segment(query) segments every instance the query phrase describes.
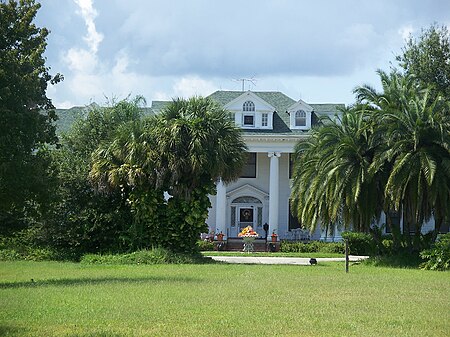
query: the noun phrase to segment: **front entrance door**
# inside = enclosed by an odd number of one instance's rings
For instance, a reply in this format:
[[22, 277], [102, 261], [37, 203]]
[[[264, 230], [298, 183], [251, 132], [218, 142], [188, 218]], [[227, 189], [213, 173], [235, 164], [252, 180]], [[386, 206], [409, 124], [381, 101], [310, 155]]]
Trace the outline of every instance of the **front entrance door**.
[[252, 226], [255, 231], [260, 235], [262, 235], [263, 213], [263, 207], [262, 202], [258, 199], [254, 197], [249, 196], [245, 196], [234, 199], [231, 204], [231, 224], [229, 234], [230, 237], [237, 237], [239, 233], [244, 228], [248, 226]]
[[254, 215], [254, 209], [255, 208], [246, 206], [247, 207], [239, 207], [239, 212], [238, 225], [239, 231], [242, 231], [242, 229], [248, 226], [250, 226], [255, 227], [254, 220], [255, 216]]

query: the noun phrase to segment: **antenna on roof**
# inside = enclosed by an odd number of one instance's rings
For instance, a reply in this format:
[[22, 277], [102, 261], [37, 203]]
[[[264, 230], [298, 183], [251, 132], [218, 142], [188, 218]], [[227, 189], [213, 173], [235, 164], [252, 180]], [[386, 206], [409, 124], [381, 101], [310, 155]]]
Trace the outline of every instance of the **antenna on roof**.
[[252, 78], [247, 78], [233, 79], [233, 81], [240, 82], [242, 82], [242, 92], [246, 91], [245, 90], [245, 82], [249, 82], [253, 84], [255, 87], [256, 85], [257, 78], [256, 80], [253, 76]]

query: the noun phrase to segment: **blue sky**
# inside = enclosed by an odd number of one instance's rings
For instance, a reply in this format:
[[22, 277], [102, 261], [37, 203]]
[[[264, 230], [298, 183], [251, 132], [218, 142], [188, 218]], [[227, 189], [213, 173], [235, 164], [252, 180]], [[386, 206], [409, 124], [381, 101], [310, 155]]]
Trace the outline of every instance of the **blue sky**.
[[450, 0], [346, 0], [336, 1], [314, 0], [149, 0], [42, 0], [36, 23], [50, 30], [46, 55], [52, 73], [61, 72], [65, 77], [65, 81], [49, 88], [48, 95], [57, 107], [63, 108], [95, 102], [102, 104], [109, 98], [121, 99], [131, 95], [143, 95], [150, 106], [151, 101], [196, 95], [208, 95], [216, 90], [241, 90], [242, 83], [235, 79], [254, 78], [254, 83], [246, 82], [245, 89], [257, 91], [281, 91], [296, 100], [301, 99], [310, 103], [353, 103], [352, 88], [365, 83], [378, 87], [378, 78], [375, 72], [379, 68], [388, 70], [405, 43], [405, 38], [411, 33], [415, 36], [434, 22], [450, 27]]

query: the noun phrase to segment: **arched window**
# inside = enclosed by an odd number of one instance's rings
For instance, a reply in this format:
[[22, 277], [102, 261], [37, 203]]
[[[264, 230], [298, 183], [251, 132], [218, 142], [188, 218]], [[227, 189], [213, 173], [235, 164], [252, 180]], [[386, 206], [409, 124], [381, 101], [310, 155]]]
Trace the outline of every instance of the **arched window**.
[[255, 111], [255, 104], [251, 101], [246, 101], [243, 105], [243, 109], [244, 113], [246, 111]]
[[248, 204], [246, 203], [253, 204], [262, 204], [262, 202], [258, 199], [254, 197], [250, 196], [242, 196], [244, 197], [239, 197], [233, 200], [232, 202], [233, 204], [235, 203]]
[[306, 126], [306, 112], [302, 110], [299, 110], [295, 112], [295, 126]]

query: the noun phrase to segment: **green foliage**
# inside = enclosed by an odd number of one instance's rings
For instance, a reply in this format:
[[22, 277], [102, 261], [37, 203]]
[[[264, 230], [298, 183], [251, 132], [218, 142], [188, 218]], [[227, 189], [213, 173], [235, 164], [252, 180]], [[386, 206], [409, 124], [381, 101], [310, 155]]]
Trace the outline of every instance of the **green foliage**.
[[[356, 103], [344, 111], [338, 122], [326, 118], [322, 120], [322, 126], [312, 130], [310, 139], [298, 143], [296, 147], [292, 194], [293, 208], [305, 226], [313, 230], [319, 221], [323, 224], [334, 224], [341, 221], [346, 228], [357, 231], [370, 232], [373, 224], [378, 222], [382, 211], [388, 216], [392, 212], [402, 212], [404, 236], [400, 235], [400, 228], [393, 225], [393, 250], [400, 251], [404, 241], [409, 250], [420, 251], [426, 244], [426, 238], [420, 235], [422, 224], [434, 216], [436, 228], [433, 239], [444, 220], [449, 217], [450, 191], [450, 40], [447, 28], [433, 25], [417, 40], [410, 38], [402, 54], [397, 59], [404, 70], [404, 75], [395, 70], [388, 73], [378, 70], [383, 91], [377, 92], [372, 86], [364, 85], [355, 89]], [[381, 254], [384, 249], [379, 235], [372, 233]]]
[[319, 221], [323, 224], [333, 224], [341, 221], [346, 229], [351, 227], [355, 230], [367, 230], [374, 219], [379, 217], [383, 200], [382, 189], [379, 174], [370, 174], [369, 169], [373, 157], [372, 138], [372, 132], [368, 127], [366, 116], [355, 109], [346, 109], [340, 117], [335, 119], [327, 118], [322, 119], [323, 125], [312, 130], [310, 139], [298, 143], [295, 149], [295, 160], [293, 176], [292, 205], [302, 223], [313, 232]]
[[246, 147], [241, 135], [241, 131], [229, 117], [229, 112], [210, 99], [199, 97], [193, 97], [187, 100], [177, 98], [163, 110], [157, 117], [153, 130], [159, 154], [161, 158], [157, 168], [171, 196], [189, 198], [190, 192], [198, 186], [209, 187], [220, 178], [225, 183], [230, 182], [238, 178], [245, 161], [244, 154]]
[[400, 67], [404, 70], [406, 74], [412, 74], [423, 84], [426, 86], [432, 85], [435, 91], [434, 96], [441, 94], [450, 99], [450, 35], [447, 27], [444, 25], [440, 27], [434, 24], [427, 29], [423, 29], [420, 36], [417, 38], [410, 36], [405, 47], [402, 50], [402, 54], [397, 56], [396, 59], [399, 63]]
[[382, 248], [384, 252], [393, 252], [394, 250], [394, 241], [391, 239], [383, 239], [381, 243], [382, 243]]
[[133, 249], [140, 249], [154, 245], [164, 245], [165, 238], [163, 233], [171, 233], [164, 225], [167, 214], [166, 208], [167, 209], [162, 191], [158, 190], [151, 190], [141, 191], [140, 189], [136, 189], [131, 191], [127, 202], [131, 205], [132, 219], [132, 223], [127, 233], [127, 239], [129, 242], [129, 246]]
[[[379, 249], [382, 248], [380, 236], [375, 231], [372, 225], [380, 219], [381, 213], [388, 214], [393, 211], [402, 210], [403, 222], [406, 244], [410, 250], [421, 251], [423, 241], [420, 232], [422, 224], [434, 216], [437, 229], [444, 219], [449, 216], [450, 188], [450, 102], [431, 94], [431, 88], [419, 87], [413, 76], [403, 76], [394, 71], [388, 74], [378, 70], [383, 89], [381, 93], [367, 85], [356, 88], [357, 104], [343, 111], [343, 116], [336, 121], [327, 118], [322, 120], [323, 125], [312, 130], [310, 139], [298, 143], [296, 147], [292, 193], [293, 207], [302, 223], [312, 231], [318, 223], [331, 224], [340, 222], [348, 229], [372, 233]], [[399, 234], [399, 228], [393, 228], [395, 249], [400, 247], [402, 238]], [[410, 232], [416, 232], [413, 239]]]
[[280, 251], [286, 253], [296, 252], [301, 253], [334, 253], [345, 254], [345, 249], [343, 242], [330, 242], [312, 241], [308, 243], [299, 242], [281, 241]]
[[48, 170], [49, 162], [44, 150], [45, 146], [49, 144], [56, 144], [55, 127], [53, 123], [56, 119], [51, 100], [46, 95], [47, 85], [59, 82], [63, 78], [59, 74], [54, 77], [49, 75], [49, 68], [45, 66], [45, 59], [44, 55], [48, 33], [48, 29], [37, 27], [33, 22], [40, 5], [31, 0], [0, 2], [0, 123], [0, 230], [4, 231], [16, 227], [24, 227], [23, 219], [35, 210], [45, 212], [38, 209], [43, 203], [44, 207], [52, 186], [48, 180]]
[[402, 251], [392, 255], [372, 256], [368, 259], [361, 262], [364, 264], [378, 267], [403, 268], [407, 268], [418, 269], [419, 265], [424, 261], [420, 258], [419, 254], [414, 252], [412, 253], [406, 250]]
[[434, 270], [450, 270], [450, 233], [439, 236], [433, 246], [429, 249], [422, 251], [420, 255], [425, 262], [421, 264], [421, 268], [425, 269]]
[[170, 198], [167, 203], [167, 210], [166, 227], [163, 231], [165, 246], [174, 251], [189, 252], [194, 252], [197, 248], [196, 243], [201, 233], [207, 232], [208, 228], [205, 222], [208, 215], [208, 210], [211, 206], [208, 195], [209, 188], [202, 187], [198, 187], [191, 193], [191, 197], [188, 199], [177, 197]]
[[213, 251], [214, 249], [214, 242], [206, 240], [198, 240], [197, 242], [197, 246], [199, 251]]
[[[239, 130], [229, 118], [227, 112], [209, 99], [195, 97], [188, 100], [176, 99], [156, 117], [147, 119], [142, 123], [128, 123], [119, 128], [113, 137], [96, 149], [92, 156], [93, 160], [90, 177], [98, 189], [113, 192], [123, 188], [129, 191], [128, 202], [133, 213], [132, 237], [138, 248], [149, 246], [161, 246], [172, 251], [192, 253], [197, 250], [196, 242], [201, 233], [207, 231], [206, 221], [210, 204], [208, 195], [215, 193], [215, 182], [219, 179], [228, 182], [238, 177], [244, 161], [243, 152], [245, 146]], [[167, 201], [163, 199], [164, 192], [168, 192], [170, 196]]]
[[207, 258], [206, 258], [199, 254], [193, 255], [178, 253], [173, 252], [163, 248], [154, 248], [147, 250], [142, 250], [126, 254], [109, 255], [93, 254], [88, 254], [83, 256], [80, 262], [84, 264], [151, 264], [149, 265], [158, 264], [181, 264], [204, 263], [212, 262]]
[[47, 242], [57, 249], [77, 257], [84, 253], [91, 252], [124, 251], [136, 248], [132, 217], [130, 205], [127, 201], [129, 191], [125, 189], [120, 189], [107, 193], [98, 193], [90, 182], [89, 173], [92, 164], [91, 159], [91, 154], [102, 142], [109, 141], [120, 127], [126, 123], [140, 120], [140, 106], [142, 99], [138, 97], [132, 100], [124, 100], [105, 108], [94, 106], [86, 110], [86, 114], [79, 117], [70, 131], [62, 136], [61, 147], [53, 151], [54, 172], [59, 182], [58, 188], [54, 191], [55, 199], [52, 204], [52, 211], [47, 217], [41, 227], [43, 236]]
[[343, 232], [342, 235], [343, 239], [348, 241], [349, 249], [349, 253], [353, 255], [366, 255], [373, 256], [376, 252], [376, 244], [373, 238], [370, 234], [365, 233], [353, 232]]
[[49, 247], [43, 247], [37, 244], [35, 240], [37, 232], [34, 228], [28, 228], [15, 233], [7, 237], [5, 236], [0, 239], [0, 260], [6, 261], [23, 260], [39, 261], [50, 260], [58, 260], [60, 257], [55, 250]]

